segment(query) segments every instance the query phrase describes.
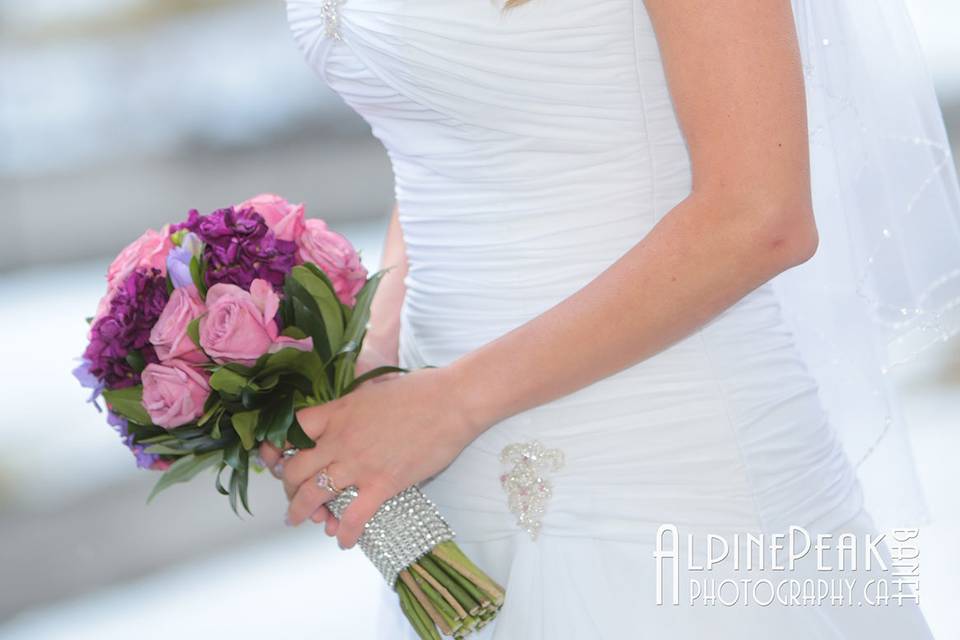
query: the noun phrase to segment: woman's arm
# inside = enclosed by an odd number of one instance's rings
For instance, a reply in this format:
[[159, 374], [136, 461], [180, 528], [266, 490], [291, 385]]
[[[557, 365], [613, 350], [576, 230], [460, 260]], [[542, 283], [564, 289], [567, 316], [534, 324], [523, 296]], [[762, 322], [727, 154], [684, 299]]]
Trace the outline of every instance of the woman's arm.
[[297, 418], [318, 446], [298, 453], [285, 465], [284, 485], [290, 499], [289, 522], [297, 525], [332, 497], [312, 480], [325, 467], [340, 487], [355, 484], [360, 493], [340, 518], [337, 534], [342, 546], [352, 546], [377, 508], [393, 494], [442, 470], [472, 440], [499, 420], [577, 390], [651, 356], [688, 335], [773, 276], [812, 257], [818, 242], [811, 204], [805, 100], [801, 62], [789, 0], [645, 0], [659, 41], [671, 93], [690, 154], [693, 181], [690, 195], [666, 214], [638, 244], [576, 293], [526, 323], [444, 367], [419, 369], [376, 385], [364, 386], [336, 401], [300, 411]]
[[398, 352], [399, 345], [400, 313], [405, 294], [404, 280], [408, 269], [408, 265], [402, 232], [398, 218], [398, 206], [395, 202], [390, 218], [381, 254], [380, 269], [391, 268], [382, 278], [372, 302], [369, 326], [364, 341], [362, 357], [358, 360], [357, 375], [375, 367], [387, 364], [397, 366], [399, 357]]
[[[633, 248], [581, 290], [539, 316], [477, 350], [464, 355], [448, 367], [472, 430], [478, 432], [509, 416], [567, 394], [651, 356], [688, 335], [773, 276], [812, 257], [819, 243], [811, 206], [804, 84], [790, 1], [786, 0], [645, 0], [656, 31], [675, 109], [688, 143], [693, 177], [692, 193], [672, 210]], [[504, 377], [502, 364], [510, 362], [510, 374]]]

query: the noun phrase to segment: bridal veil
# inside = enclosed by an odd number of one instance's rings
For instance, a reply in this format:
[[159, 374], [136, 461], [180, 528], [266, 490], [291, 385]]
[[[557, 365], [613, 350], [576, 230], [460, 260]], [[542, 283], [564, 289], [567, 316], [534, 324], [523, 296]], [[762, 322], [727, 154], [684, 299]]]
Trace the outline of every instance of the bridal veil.
[[813, 259], [776, 277], [773, 282], [806, 361], [819, 386], [823, 402], [861, 479], [868, 508], [881, 529], [921, 524], [929, 519], [905, 431], [906, 425], [888, 372], [960, 331], [960, 192], [941, 112], [904, 0], [792, 0], [806, 83], [814, 207], [821, 243]]

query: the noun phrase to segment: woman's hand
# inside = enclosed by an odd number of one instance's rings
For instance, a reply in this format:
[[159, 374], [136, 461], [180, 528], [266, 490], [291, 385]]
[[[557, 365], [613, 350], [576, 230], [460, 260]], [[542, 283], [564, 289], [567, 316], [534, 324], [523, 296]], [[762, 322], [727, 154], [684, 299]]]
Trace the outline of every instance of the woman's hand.
[[[366, 522], [386, 500], [412, 485], [433, 476], [447, 466], [479, 432], [468, 418], [459, 401], [455, 379], [446, 368], [423, 368], [404, 374], [395, 374], [367, 382], [346, 396], [324, 404], [299, 411], [297, 417], [306, 434], [317, 442], [316, 447], [299, 451], [282, 464], [283, 485], [290, 501], [288, 523], [295, 526], [311, 517], [318, 522], [327, 521], [327, 532], [337, 536], [341, 548], [351, 548], [360, 536]], [[338, 524], [328, 510], [316, 514], [335, 494], [317, 485], [317, 476], [324, 468], [339, 489], [355, 484], [359, 495], [344, 512]], [[262, 445], [261, 456], [270, 468], [280, 459], [279, 451], [268, 445]]]

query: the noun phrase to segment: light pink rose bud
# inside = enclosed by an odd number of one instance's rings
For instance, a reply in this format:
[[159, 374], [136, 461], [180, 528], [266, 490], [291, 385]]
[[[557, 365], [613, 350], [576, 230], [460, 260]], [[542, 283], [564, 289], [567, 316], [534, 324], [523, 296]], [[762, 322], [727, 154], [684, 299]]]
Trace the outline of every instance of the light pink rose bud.
[[150, 341], [155, 348], [158, 357], [163, 362], [173, 359], [179, 359], [198, 364], [208, 361], [207, 357], [188, 335], [187, 328], [191, 322], [205, 313], [206, 309], [197, 289], [194, 285], [174, 289], [167, 304], [150, 333]]
[[329, 229], [324, 221], [319, 219], [307, 219], [306, 224], [306, 232], [297, 238], [300, 257], [304, 262], [311, 262], [321, 269], [330, 278], [338, 298], [345, 304], [352, 307], [355, 303], [355, 297], [366, 281], [367, 271], [360, 261], [359, 254], [345, 237]]
[[108, 288], [113, 289], [120, 286], [125, 279], [135, 270], [139, 268], [156, 268], [166, 275], [166, 258], [173, 246], [166, 229], [160, 231], [148, 230], [139, 238], [125, 248], [109, 266], [107, 276]]
[[172, 360], [166, 363], [151, 363], [142, 371], [143, 393], [143, 405], [154, 423], [166, 429], [175, 428], [190, 423], [203, 415], [204, 405], [210, 393], [210, 388], [207, 374], [183, 361]]
[[274, 233], [277, 239], [287, 241], [293, 241], [305, 231], [304, 220], [305, 205], [293, 205], [283, 198], [274, 194], [261, 194], [236, 206], [236, 209], [252, 208], [263, 217], [267, 225]]
[[279, 307], [279, 297], [268, 282], [262, 279], [254, 279], [249, 292], [233, 284], [219, 283], [209, 289], [206, 299], [208, 313], [200, 320], [200, 341], [204, 351], [218, 363], [235, 362], [249, 366], [254, 364], [259, 357], [286, 347], [292, 347], [309, 352], [313, 347], [311, 338], [300, 340], [280, 336], [275, 318]]

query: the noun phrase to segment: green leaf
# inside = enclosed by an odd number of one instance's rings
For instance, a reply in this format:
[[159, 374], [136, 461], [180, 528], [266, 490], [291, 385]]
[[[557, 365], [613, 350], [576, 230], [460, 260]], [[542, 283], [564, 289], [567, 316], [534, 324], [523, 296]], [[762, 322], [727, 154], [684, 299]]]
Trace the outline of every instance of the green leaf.
[[256, 379], [252, 380], [248, 383], [250, 388], [257, 392], [269, 391], [276, 387], [280, 380], [280, 376], [275, 373], [271, 373], [258, 376]]
[[214, 401], [209, 402], [209, 407], [197, 422], [197, 426], [202, 426], [212, 419], [213, 419], [217, 412], [222, 411], [222, 405], [218, 399], [217, 401], [212, 393], [210, 399]]
[[249, 457], [246, 451], [241, 451], [237, 466], [233, 468], [229, 483], [229, 500], [231, 507], [235, 514], [240, 515], [237, 506], [238, 497], [242, 505], [249, 515], [253, 515], [248, 506], [247, 493], [249, 462]]
[[125, 359], [132, 369], [138, 373], [140, 373], [146, 368], [146, 363], [142, 353], [138, 350], [131, 350], [128, 354]]
[[292, 325], [286, 327], [281, 333], [280, 335], [298, 340], [301, 340], [308, 337], [304, 331], [297, 327]]
[[191, 277], [202, 298], [206, 299], [207, 289], [205, 281], [205, 268], [201, 261], [197, 256], [193, 256], [190, 262], [190, 269]]
[[221, 462], [218, 469], [216, 474], [215, 485], [216, 490], [222, 495], [227, 496], [229, 495], [229, 491], [225, 488], [223, 486], [221, 482], [221, 477], [223, 470], [228, 467], [226, 464]]
[[174, 447], [166, 444], [157, 443], [149, 446], [144, 450], [148, 453], [152, 454], [181, 456], [190, 454], [190, 451], [178, 447]]
[[238, 439], [229, 444], [223, 451], [223, 461], [229, 466], [234, 469], [238, 469], [240, 465], [241, 452], [243, 451], [240, 440]]
[[240, 475], [238, 486], [238, 492], [241, 503], [248, 514], [253, 515], [249, 507], [247, 493], [248, 495], [249, 461], [249, 454], [246, 452], [242, 452], [242, 464], [241, 468], [238, 472]]
[[243, 447], [247, 450], [252, 449], [255, 445], [254, 432], [259, 416], [260, 411], [256, 410], [232, 414], [232, 424], [239, 437]]
[[344, 334], [344, 340], [346, 344], [355, 343], [356, 349], [344, 355], [336, 366], [334, 385], [335, 396], [342, 395], [344, 389], [352, 380], [354, 376], [356, 359], [360, 350], [370, 316], [370, 306], [379, 284], [387, 270], [381, 270], [369, 278], [357, 294], [355, 303], [350, 313], [349, 319]]
[[315, 447], [316, 443], [305, 433], [295, 416], [292, 424], [287, 432], [286, 438], [293, 447], [300, 449], [309, 449]]
[[148, 503], [160, 492], [174, 484], [188, 481], [201, 471], [220, 462], [222, 458], [222, 452], [216, 451], [200, 455], [191, 455], [183, 457], [174, 462], [168, 470], [163, 474], [154, 487], [147, 499]]
[[239, 516], [239, 512], [237, 506], [237, 496], [239, 492], [239, 484], [240, 476], [237, 468], [233, 468], [231, 471], [229, 483], [229, 492], [228, 497], [231, 508], [235, 514]]
[[344, 395], [352, 391], [365, 382], [376, 377], [390, 373], [409, 373], [409, 370], [400, 367], [389, 365], [383, 365], [370, 370], [360, 376], [356, 377], [343, 391]]
[[209, 384], [214, 390], [234, 396], [239, 396], [242, 390], [248, 384], [248, 379], [244, 376], [226, 367], [221, 367], [210, 377]]
[[321, 315], [328, 339], [331, 352], [336, 351], [342, 340], [344, 329], [344, 317], [340, 303], [332, 283], [326, 274], [314, 264], [309, 263], [295, 267], [291, 272], [290, 277], [297, 282], [309, 293]]
[[357, 294], [344, 335], [344, 340], [360, 342], [369, 321], [370, 313], [370, 306], [380, 282], [387, 270], [381, 270], [369, 278]]
[[187, 327], [187, 334], [190, 338], [197, 348], [201, 348], [200, 342], [199, 327], [200, 320], [203, 316], [196, 318], [189, 323]]
[[287, 431], [294, 421], [293, 396], [279, 396], [269, 404], [261, 411], [256, 431], [260, 439], [266, 440], [278, 448], [282, 448], [287, 438]]
[[290, 303], [294, 313], [294, 321], [296, 325], [307, 333], [312, 339], [314, 349], [324, 360], [328, 359], [333, 351], [331, 344], [321, 317], [315, 309], [311, 309], [311, 304], [297, 297], [291, 297]]
[[103, 391], [103, 396], [108, 406], [113, 412], [141, 425], [152, 425], [152, 421], [142, 403], [142, 397], [143, 389], [141, 385], [120, 389]]

